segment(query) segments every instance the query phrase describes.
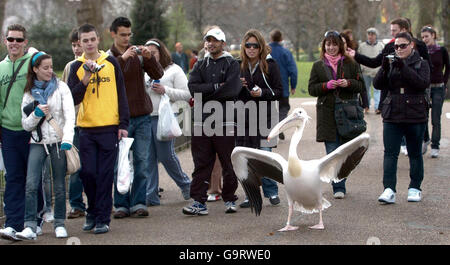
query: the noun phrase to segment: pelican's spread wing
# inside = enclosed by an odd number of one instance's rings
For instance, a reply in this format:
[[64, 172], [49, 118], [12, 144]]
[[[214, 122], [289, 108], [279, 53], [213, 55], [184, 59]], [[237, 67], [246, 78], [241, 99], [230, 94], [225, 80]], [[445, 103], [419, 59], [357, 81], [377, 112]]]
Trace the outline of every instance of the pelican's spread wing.
[[283, 171], [287, 166], [286, 160], [279, 154], [262, 150], [244, 147], [235, 147], [230, 158], [236, 175], [243, 188], [250, 203], [251, 208], [255, 210], [256, 215], [260, 214], [262, 207], [262, 199], [259, 186], [261, 185], [261, 178], [266, 177], [274, 180], [280, 183], [283, 183]]
[[334, 151], [329, 154], [321, 159], [319, 165], [319, 175], [321, 180], [328, 183], [331, 181], [338, 182], [349, 176], [349, 175], [356, 167], [360, 162], [366, 151], [368, 150], [370, 135], [365, 133], [342, 145]]

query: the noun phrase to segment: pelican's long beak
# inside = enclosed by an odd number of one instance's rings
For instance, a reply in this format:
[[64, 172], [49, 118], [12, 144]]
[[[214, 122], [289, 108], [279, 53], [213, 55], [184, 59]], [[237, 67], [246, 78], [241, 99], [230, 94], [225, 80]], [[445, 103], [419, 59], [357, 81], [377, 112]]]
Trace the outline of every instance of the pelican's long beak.
[[307, 119], [307, 117], [297, 115], [296, 113], [292, 113], [280, 122], [273, 128], [269, 134], [267, 139], [270, 141], [273, 138], [286, 130], [290, 128], [299, 126], [300, 121]]

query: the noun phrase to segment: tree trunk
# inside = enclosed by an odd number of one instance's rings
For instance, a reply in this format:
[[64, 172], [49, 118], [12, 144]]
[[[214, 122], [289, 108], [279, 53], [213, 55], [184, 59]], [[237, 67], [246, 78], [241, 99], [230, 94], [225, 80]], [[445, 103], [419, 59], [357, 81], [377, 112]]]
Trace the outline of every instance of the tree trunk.
[[105, 0], [81, 0], [78, 8], [76, 14], [77, 21], [80, 26], [86, 23], [92, 24], [96, 28], [98, 33], [100, 37], [101, 42], [99, 46], [102, 47], [103, 33], [104, 28], [103, 27], [103, 19], [102, 10]]
[[438, 4], [436, 0], [417, 0], [419, 7], [420, 12], [418, 12], [418, 22], [417, 27], [415, 30], [411, 29], [411, 32], [416, 33], [416, 36], [420, 36], [420, 31], [423, 26], [428, 25], [434, 25], [435, 21], [435, 19], [437, 16], [437, 10]]
[[356, 1], [357, 0], [346, 0], [345, 3], [346, 17], [345, 22], [343, 26], [343, 29], [352, 29], [354, 32], [356, 27], [358, 23], [358, 5]]
[[441, 1], [442, 13], [441, 20], [442, 30], [444, 41], [444, 46], [448, 49], [446, 50], [450, 50], [450, 0], [443, 0]]
[[[442, 33], [444, 40], [444, 45], [448, 51], [449, 49], [450, 51], [450, 0], [442, 0], [441, 3], [442, 15], [441, 17]], [[446, 98], [446, 99], [450, 99], [450, 89], [447, 89]]]
[[5, 9], [7, 0], [1, 0], [0, 3], [0, 32], [4, 32], [2, 30], [5, 13]]

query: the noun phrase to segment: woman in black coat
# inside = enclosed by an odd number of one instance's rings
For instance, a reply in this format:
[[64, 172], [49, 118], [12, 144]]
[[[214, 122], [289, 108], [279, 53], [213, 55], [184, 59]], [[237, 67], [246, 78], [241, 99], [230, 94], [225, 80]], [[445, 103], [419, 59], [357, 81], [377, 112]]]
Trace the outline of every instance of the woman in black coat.
[[430, 70], [427, 61], [423, 60], [414, 49], [414, 41], [409, 33], [404, 32], [397, 35], [395, 39], [395, 57], [390, 59], [386, 57], [383, 58], [382, 67], [374, 79], [374, 87], [387, 90], [387, 97], [382, 103], [381, 109], [383, 120], [383, 143], [384, 141], [383, 184], [385, 189], [378, 200], [384, 203], [395, 203], [397, 163], [402, 136], [406, 137], [408, 155], [410, 163], [410, 183], [408, 193], [408, 201], [412, 201], [416, 202], [421, 200], [422, 196], [420, 187], [423, 179], [424, 172], [422, 150], [422, 143], [427, 122], [427, 118], [428, 104], [425, 97], [425, 89], [430, 85]]
[[[245, 124], [242, 124], [242, 117], [244, 117], [244, 113], [240, 113], [241, 108], [238, 107], [237, 124], [237, 131], [236, 146], [244, 146], [269, 151], [277, 144], [272, 141], [267, 143], [267, 137], [271, 128], [276, 125], [279, 117], [275, 107], [276, 100], [280, 98], [282, 94], [282, 86], [279, 68], [275, 60], [270, 57], [270, 46], [266, 45], [264, 38], [258, 30], [250, 29], [244, 36], [242, 40], [240, 58], [241, 56], [241, 79], [243, 87], [239, 96], [239, 100], [237, 104], [244, 104], [250, 108], [245, 108]], [[263, 178], [262, 185], [264, 196], [268, 198], [273, 205], [279, 204], [278, 189], [276, 182], [267, 178]], [[249, 207], [249, 203], [246, 198], [245, 201], [239, 205], [243, 208]], [[260, 123], [260, 115], [266, 122]]]

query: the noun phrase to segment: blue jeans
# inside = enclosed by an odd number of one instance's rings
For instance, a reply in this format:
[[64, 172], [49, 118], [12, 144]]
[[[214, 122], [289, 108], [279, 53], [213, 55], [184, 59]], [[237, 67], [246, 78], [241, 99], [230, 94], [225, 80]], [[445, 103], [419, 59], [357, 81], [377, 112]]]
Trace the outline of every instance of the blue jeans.
[[52, 189], [53, 191], [51, 177], [52, 179], [51, 168], [51, 163], [49, 158], [47, 157], [45, 160], [45, 164], [43, 168], [42, 175], [43, 175], [42, 182], [43, 191], [44, 203], [44, 207], [42, 213], [51, 212], [52, 208], [52, 198], [53, 194]]
[[[340, 140], [338, 134], [336, 137], [336, 141], [325, 141], [325, 143], [326, 153], [328, 154], [332, 152], [337, 149], [337, 148], [343, 144]], [[331, 184], [333, 189], [333, 193], [340, 192], [346, 193], [346, 186], [345, 188], [346, 179], [336, 183], [332, 182]]]
[[439, 149], [440, 142], [441, 136], [441, 119], [442, 109], [445, 97], [445, 88], [446, 87], [443, 86], [439, 87], [432, 87], [431, 90], [431, 95], [430, 93], [432, 103], [431, 116], [432, 129], [431, 146], [432, 149]]
[[[76, 209], [83, 211], [86, 211], [86, 206], [84, 202], [83, 201], [83, 184], [79, 176], [79, 173], [81, 169], [75, 173], [70, 176], [69, 179], [69, 201], [71, 208]], [[74, 131], [74, 135], [73, 144], [75, 147], [79, 149], [80, 144], [79, 139], [79, 128], [75, 127]]]
[[[42, 180], [42, 172], [47, 156], [44, 146], [40, 144], [31, 144], [27, 169], [26, 190], [25, 217], [25, 227], [29, 227], [36, 233], [37, 221], [37, 208], [39, 184]], [[66, 157], [64, 151], [58, 150], [60, 147], [60, 143], [56, 144], [47, 145], [49, 153], [53, 178], [54, 193], [55, 195], [54, 227], [64, 226], [64, 222], [66, 215], [66, 197], [65, 186], [66, 164]]]
[[380, 90], [375, 89], [371, 89], [371, 86], [374, 78], [370, 76], [366, 75], [363, 75], [364, 80], [367, 92], [368, 101], [369, 107], [370, 109], [371, 95], [371, 90], [373, 90], [374, 104], [374, 108], [375, 110], [378, 109], [379, 104], [380, 100]]
[[[21, 131], [14, 131], [1, 127], [1, 138], [3, 158], [6, 170], [5, 179], [6, 183], [4, 195], [4, 212], [6, 216], [5, 227], [11, 227], [18, 231], [22, 231], [24, 227], [25, 199], [25, 192], [27, 173], [27, 168], [29, 149], [30, 133], [23, 130]], [[42, 210], [43, 206], [42, 183], [39, 183], [38, 194], [38, 211]]]
[[[140, 209], [146, 209], [146, 185], [150, 170], [149, 165], [149, 148], [152, 144], [149, 132], [151, 131], [151, 123], [149, 115], [145, 115], [137, 117], [130, 118], [130, 123], [128, 129], [128, 137], [135, 138], [131, 147], [133, 154], [133, 160], [134, 176], [131, 191], [125, 194], [121, 194], [117, 191], [117, 187], [115, 184], [114, 193], [114, 206], [117, 211], [122, 211], [128, 213], [133, 213]], [[117, 181], [117, 174], [115, 171], [115, 177]]]
[[150, 168], [150, 174], [147, 180], [147, 205], [160, 205], [160, 200], [158, 194], [159, 184], [158, 161], [162, 163], [169, 176], [174, 180], [178, 187], [182, 190], [190, 190], [191, 179], [183, 172], [181, 165], [174, 149], [174, 140], [166, 141], [159, 141], [156, 136], [157, 125], [158, 121], [158, 116], [151, 116], [151, 128], [150, 132], [151, 140], [149, 147], [150, 154], [149, 158]]
[[424, 174], [423, 158], [422, 153], [422, 145], [426, 123], [390, 123], [384, 122], [383, 125], [384, 158], [383, 165], [383, 184], [385, 189], [390, 188], [394, 191], [396, 191], [398, 155], [402, 137], [405, 136], [410, 168], [410, 183], [409, 188], [413, 188], [420, 189]]
[[[273, 196], [277, 196], [278, 194], [278, 189], [277, 182], [269, 178], [263, 177], [262, 180], [262, 186], [264, 197], [269, 198]], [[258, 149], [271, 152], [273, 148], [269, 147], [261, 147]]]

